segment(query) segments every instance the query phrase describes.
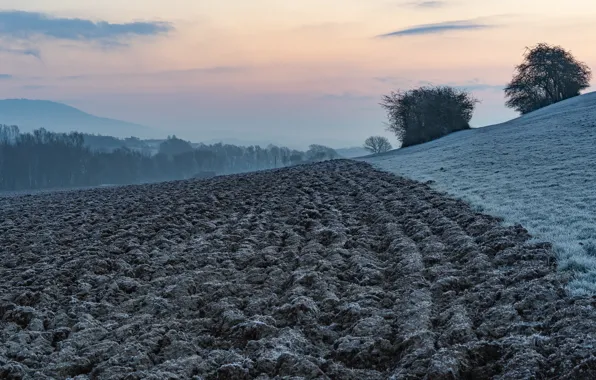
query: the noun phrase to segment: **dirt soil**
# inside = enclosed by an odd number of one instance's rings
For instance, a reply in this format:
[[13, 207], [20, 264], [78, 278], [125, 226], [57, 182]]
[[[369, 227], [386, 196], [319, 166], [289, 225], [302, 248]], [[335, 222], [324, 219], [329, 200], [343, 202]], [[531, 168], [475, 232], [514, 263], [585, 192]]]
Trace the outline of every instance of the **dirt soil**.
[[569, 298], [564, 290], [566, 279], [557, 271], [554, 256], [549, 244], [528, 244], [529, 233], [520, 226], [503, 227], [496, 218], [476, 213], [464, 203], [431, 190], [429, 186], [372, 169], [368, 164], [342, 160], [279, 170], [191, 181], [0, 198], [0, 379], [14, 379], [370, 379], [596, 379], [596, 315], [593, 298]]

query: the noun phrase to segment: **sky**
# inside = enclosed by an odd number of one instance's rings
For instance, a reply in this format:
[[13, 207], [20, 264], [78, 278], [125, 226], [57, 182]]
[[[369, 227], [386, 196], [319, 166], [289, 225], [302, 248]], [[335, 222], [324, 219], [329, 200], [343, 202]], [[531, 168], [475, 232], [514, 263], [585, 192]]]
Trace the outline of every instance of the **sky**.
[[429, 84], [454, 86], [470, 90], [480, 101], [471, 124], [476, 128], [514, 118], [517, 114], [504, 107], [503, 87], [510, 79], [527, 46], [542, 42], [561, 45], [592, 67], [596, 67], [596, 3], [592, 0], [446, 0], [442, 1], [380, 0], [102, 0], [0, 0], [0, 98], [24, 98], [60, 101], [99, 116], [115, 118], [150, 126], [165, 136], [172, 134], [194, 141], [234, 138], [246, 141], [266, 141], [298, 147], [320, 142], [334, 147], [359, 146], [369, 135], [385, 135], [396, 145], [395, 138], [385, 130], [385, 113], [378, 104], [383, 94]]

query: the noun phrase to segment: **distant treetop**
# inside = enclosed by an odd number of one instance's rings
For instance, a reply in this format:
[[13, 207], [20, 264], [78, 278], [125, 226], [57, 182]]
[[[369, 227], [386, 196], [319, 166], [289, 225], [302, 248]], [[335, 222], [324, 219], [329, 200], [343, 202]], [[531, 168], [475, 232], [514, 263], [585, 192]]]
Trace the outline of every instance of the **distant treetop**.
[[168, 136], [167, 140], [162, 142], [159, 147], [159, 152], [168, 156], [173, 156], [193, 151], [193, 148], [190, 142], [183, 140], [179, 139], [174, 135], [172, 136]]

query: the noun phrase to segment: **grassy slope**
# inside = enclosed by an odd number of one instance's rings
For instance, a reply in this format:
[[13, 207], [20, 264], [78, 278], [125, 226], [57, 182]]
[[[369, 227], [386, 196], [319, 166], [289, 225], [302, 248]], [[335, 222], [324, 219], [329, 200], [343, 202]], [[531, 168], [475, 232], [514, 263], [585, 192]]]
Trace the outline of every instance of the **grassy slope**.
[[560, 269], [573, 271], [574, 279], [570, 284], [570, 290], [575, 294], [596, 293], [596, 152], [596, 93], [590, 93], [540, 110], [502, 124], [456, 133], [430, 143], [394, 151], [365, 160], [380, 168], [421, 181], [434, 180], [437, 188], [468, 201], [479, 210], [504, 218], [507, 223], [521, 223], [538, 239], [552, 242], [558, 254]]

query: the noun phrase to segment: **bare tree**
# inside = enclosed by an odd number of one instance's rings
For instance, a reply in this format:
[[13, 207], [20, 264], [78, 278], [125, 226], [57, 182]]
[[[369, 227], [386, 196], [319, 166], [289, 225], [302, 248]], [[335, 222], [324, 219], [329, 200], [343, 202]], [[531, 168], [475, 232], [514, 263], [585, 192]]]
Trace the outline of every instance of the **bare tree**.
[[371, 136], [365, 140], [364, 148], [374, 154], [387, 152], [392, 149], [392, 147], [389, 141], [386, 137], [380, 136]]
[[478, 101], [467, 92], [446, 86], [422, 87], [404, 92], [399, 90], [383, 97], [381, 105], [386, 111], [389, 121], [387, 129], [395, 134], [401, 142], [403, 147], [419, 144], [433, 140], [454, 132], [470, 128], [469, 123], [472, 117], [475, 106]]
[[516, 73], [511, 81], [505, 89], [507, 100], [506, 105], [524, 114], [575, 96], [579, 95], [581, 90], [590, 87], [591, 71], [586, 64], [575, 59], [573, 55], [559, 46], [552, 46], [545, 43], [541, 43], [532, 48], [527, 48], [524, 57], [524, 61], [516, 67]]

